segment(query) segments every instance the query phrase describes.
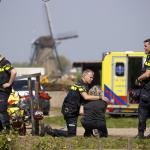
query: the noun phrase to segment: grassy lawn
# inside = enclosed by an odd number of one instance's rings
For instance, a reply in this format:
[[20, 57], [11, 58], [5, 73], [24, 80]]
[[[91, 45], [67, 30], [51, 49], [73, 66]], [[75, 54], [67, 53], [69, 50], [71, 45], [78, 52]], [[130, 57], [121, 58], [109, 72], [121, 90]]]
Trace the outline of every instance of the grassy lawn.
[[[137, 128], [138, 121], [137, 117], [111, 117], [107, 115], [106, 117], [107, 125], [108, 128]], [[54, 125], [63, 126], [65, 125], [65, 120], [64, 122], [63, 116], [58, 116], [56, 117], [49, 117], [45, 118], [45, 124], [50, 124]], [[80, 118], [79, 116], [78, 122], [78, 126], [81, 126], [80, 119]], [[150, 127], [150, 120], [148, 120], [147, 123], [147, 127]]]

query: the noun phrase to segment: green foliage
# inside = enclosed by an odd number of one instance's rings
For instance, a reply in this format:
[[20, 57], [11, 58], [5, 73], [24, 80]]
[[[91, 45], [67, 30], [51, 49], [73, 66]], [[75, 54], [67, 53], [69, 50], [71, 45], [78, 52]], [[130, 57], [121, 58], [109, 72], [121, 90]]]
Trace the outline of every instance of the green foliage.
[[1, 135], [3, 136], [0, 136], [0, 150], [8, 150], [9, 148], [9, 143], [6, 136], [5, 135]]
[[71, 144], [74, 145], [74, 148], [85, 149], [102, 149], [100, 148], [109, 149], [124, 148], [126, 148], [127, 144], [127, 138], [117, 137], [100, 138], [95, 137], [91, 138], [79, 137], [75, 137], [73, 141], [75, 143]]
[[149, 150], [150, 148], [150, 139], [136, 139], [132, 140], [133, 142], [133, 147], [137, 149], [145, 150]]
[[1, 134], [0, 137], [0, 150], [9, 150], [12, 146], [14, 143], [15, 140], [16, 142], [16, 135], [11, 134], [7, 135], [9, 134]]
[[[67, 150], [78, 149], [78, 150], [87, 149], [127, 149], [128, 143], [129, 139], [130, 140], [132, 144], [132, 148], [134, 149], [149, 150], [150, 144], [150, 140], [146, 139], [142, 140], [124, 137], [120, 137], [110, 136], [107, 138], [100, 138], [96, 137], [86, 138], [82, 136], [78, 136], [70, 138], [58, 137], [60, 138], [56, 137], [55, 138], [50, 136], [41, 137], [33, 136], [26, 136], [22, 137], [18, 137], [13, 140], [14, 144], [11, 144], [10, 148], [13, 150], [56, 150]], [[8, 149], [3, 149], [6, 150]]]

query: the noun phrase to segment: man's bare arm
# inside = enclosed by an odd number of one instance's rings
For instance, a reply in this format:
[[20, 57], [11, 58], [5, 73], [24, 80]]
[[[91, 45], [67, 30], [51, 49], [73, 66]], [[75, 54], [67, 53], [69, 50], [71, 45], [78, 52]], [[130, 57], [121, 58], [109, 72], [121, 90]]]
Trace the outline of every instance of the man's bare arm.
[[3, 88], [7, 88], [7, 87], [11, 86], [16, 77], [17, 72], [15, 71], [17, 70], [13, 69], [12, 68], [10, 78], [8, 82], [3, 84]]
[[109, 103], [109, 101], [106, 97], [102, 95], [96, 96], [87, 94], [86, 92], [82, 92], [81, 94], [84, 99], [87, 100], [100, 100], [101, 99], [108, 103]]

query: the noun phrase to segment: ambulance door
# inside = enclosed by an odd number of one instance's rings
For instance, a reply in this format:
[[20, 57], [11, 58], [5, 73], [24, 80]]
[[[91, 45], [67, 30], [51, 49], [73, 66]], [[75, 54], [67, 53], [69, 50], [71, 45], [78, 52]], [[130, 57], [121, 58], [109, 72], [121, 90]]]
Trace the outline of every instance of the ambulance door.
[[128, 78], [127, 80], [128, 76], [127, 78], [128, 72], [127, 74], [128, 62], [127, 64], [128, 60], [128, 57], [122, 56], [114, 56], [112, 59], [112, 85], [113, 97], [113, 101], [115, 105], [127, 105], [127, 84]]

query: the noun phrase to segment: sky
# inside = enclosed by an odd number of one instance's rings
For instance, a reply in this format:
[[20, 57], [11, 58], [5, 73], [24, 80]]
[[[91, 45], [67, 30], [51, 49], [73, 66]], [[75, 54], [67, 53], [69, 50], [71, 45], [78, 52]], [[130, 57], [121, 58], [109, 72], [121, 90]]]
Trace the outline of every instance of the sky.
[[[149, 16], [150, 4], [150, 0], [51, 0], [46, 2], [48, 7], [49, 16], [51, 23], [53, 34], [55, 39], [59, 34], [73, 32], [78, 35], [78, 38], [71, 39], [63, 41], [57, 45], [58, 54], [63, 55], [67, 58], [72, 62], [83, 61], [100, 61], [102, 57], [102, 53], [108, 51], [143, 51], [143, 41], [148, 38], [150, 38], [150, 21]], [[1, 0], [0, 5], [0, 53], [13, 62], [29, 62], [33, 52], [32, 44], [34, 40], [41, 36], [45, 35], [49, 35], [49, 29], [44, 7], [44, 2], [41, 0]]]

